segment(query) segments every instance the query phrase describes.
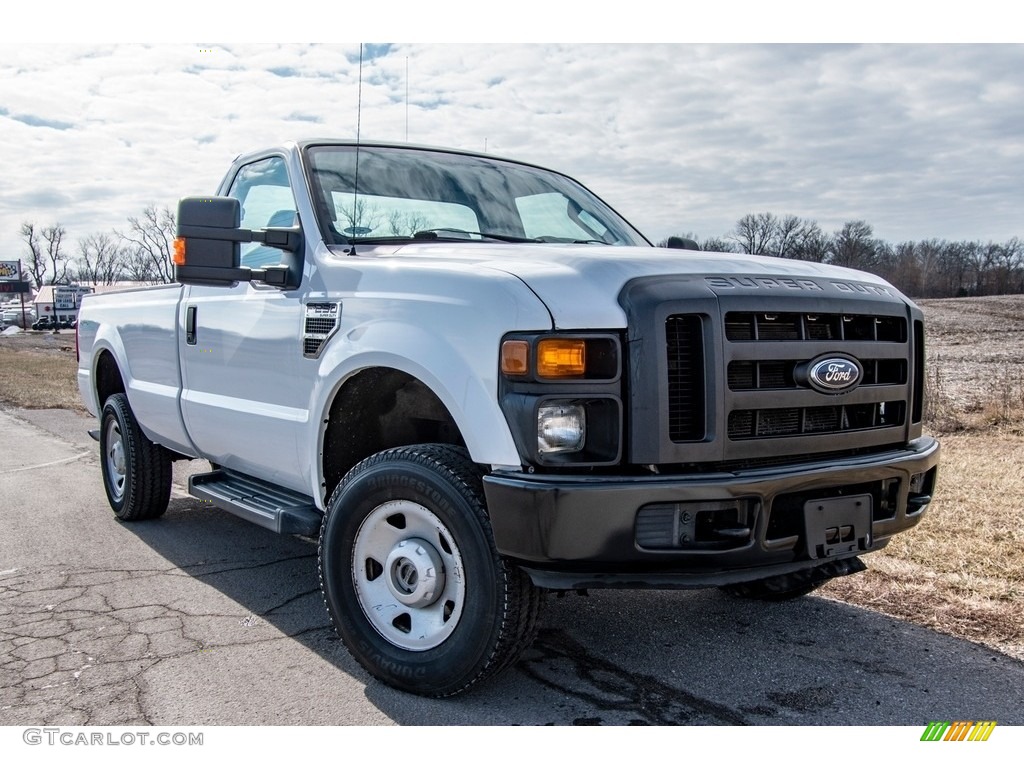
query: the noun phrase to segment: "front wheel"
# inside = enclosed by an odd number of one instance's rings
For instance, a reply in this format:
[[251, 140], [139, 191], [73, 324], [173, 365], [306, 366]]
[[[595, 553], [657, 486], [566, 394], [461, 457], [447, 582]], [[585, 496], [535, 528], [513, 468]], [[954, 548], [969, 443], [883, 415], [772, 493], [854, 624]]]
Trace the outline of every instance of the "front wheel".
[[480, 472], [463, 450], [448, 445], [419, 445], [388, 450], [372, 456], [351, 469], [331, 496], [321, 529], [319, 552], [321, 586], [331, 620], [352, 656], [375, 677], [394, 687], [421, 695], [440, 697], [460, 693], [515, 662], [533, 640], [541, 593], [521, 571], [503, 560], [496, 551], [484, 504]]

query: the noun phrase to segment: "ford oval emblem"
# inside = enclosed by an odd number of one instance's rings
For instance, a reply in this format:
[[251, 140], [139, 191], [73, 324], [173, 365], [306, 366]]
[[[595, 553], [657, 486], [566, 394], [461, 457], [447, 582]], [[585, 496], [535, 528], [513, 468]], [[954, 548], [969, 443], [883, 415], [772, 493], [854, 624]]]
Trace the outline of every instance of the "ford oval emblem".
[[812, 364], [807, 374], [808, 382], [812, 388], [824, 393], [833, 394], [843, 393], [852, 390], [859, 384], [863, 374], [861, 366], [853, 359], [842, 357], [827, 357]]

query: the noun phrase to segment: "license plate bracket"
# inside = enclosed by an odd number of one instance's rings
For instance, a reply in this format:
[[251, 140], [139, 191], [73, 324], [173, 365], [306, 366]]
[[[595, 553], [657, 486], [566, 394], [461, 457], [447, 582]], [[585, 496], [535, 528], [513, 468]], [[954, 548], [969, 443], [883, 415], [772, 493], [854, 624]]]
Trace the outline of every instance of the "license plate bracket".
[[843, 554], [865, 551], [871, 546], [872, 498], [870, 494], [853, 496], [816, 499], [807, 501], [804, 506], [804, 523], [808, 554], [811, 559], [820, 559]]

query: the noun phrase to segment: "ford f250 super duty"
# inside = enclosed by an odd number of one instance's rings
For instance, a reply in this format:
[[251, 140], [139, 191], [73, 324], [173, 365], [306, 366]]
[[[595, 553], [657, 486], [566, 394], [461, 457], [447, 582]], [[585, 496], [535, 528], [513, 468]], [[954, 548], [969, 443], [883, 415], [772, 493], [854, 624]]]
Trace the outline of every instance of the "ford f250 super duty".
[[934, 493], [939, 446], [923, 433], [924, 325], [919, 308], [874, 275], [814, 263], [656, 247], [580, 183], [547, 169], [467, 152], [313, 139], [242, 156], [231, 166], [215, 196], [180, 200], [175, 258], [177, 284], [83, 297], [79, 327], [81, 396], [98, 423], [103, 486], [118, 519], [155, 519], [167, 509], [174, 460], [205, 458], [213, 470], [190, 477], [191, 494], [280, 533], [318, 537], [320, 583], [329, 616], [349, 651], [372, 675], [400, 689], [437, 697], [461, 692], [514, 662], [531, 642], [543, 591], [610, 587], [719, 588], [749, 598], [782, 599], [803, 595], [831, 578], [864, 569], [858, 555], [883, 548], [892, 536], [917, 524]]

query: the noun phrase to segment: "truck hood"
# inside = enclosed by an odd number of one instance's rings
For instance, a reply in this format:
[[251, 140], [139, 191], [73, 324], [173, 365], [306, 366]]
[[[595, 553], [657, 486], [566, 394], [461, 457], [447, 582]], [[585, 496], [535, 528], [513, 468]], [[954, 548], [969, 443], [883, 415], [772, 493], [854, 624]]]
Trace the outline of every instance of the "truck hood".
[[499, 244], [483, 243], [461, 244], [432, 243], [408, 245], [392, 249], [374, 249], [374, 254], [388, 258], [410, 258], [446, 262], [450, 268], [470, 267], [498, 270], [519, 278], [543, 301], [552, 315], [554, 326], [561, 329], [616, 328], [626, 327], [626, 316], [618, 301], [623, 286], [632, 279], [656, 276], [691, 276], [697, 281], [716, 276], [723, 279], [706, 282], [709, 291], [751, 288], [798, 292], [812, 282], [824, 288], [849, 286], [853, 290], [867, 290], [879, 297], [903, 298], [895, 288], [875, 275], [845, 268], [795, 260], [730, 253], [701, 252], [655, 248], [554, 244]]

